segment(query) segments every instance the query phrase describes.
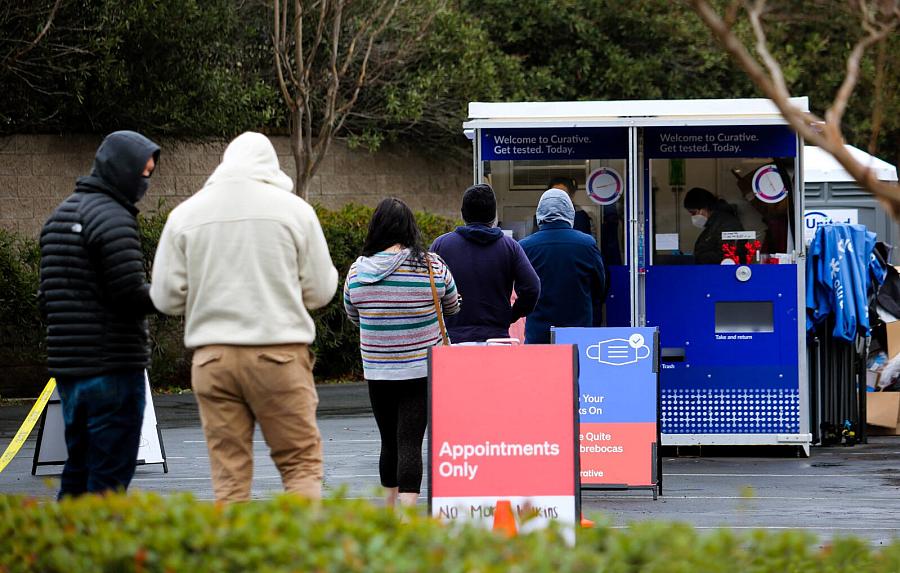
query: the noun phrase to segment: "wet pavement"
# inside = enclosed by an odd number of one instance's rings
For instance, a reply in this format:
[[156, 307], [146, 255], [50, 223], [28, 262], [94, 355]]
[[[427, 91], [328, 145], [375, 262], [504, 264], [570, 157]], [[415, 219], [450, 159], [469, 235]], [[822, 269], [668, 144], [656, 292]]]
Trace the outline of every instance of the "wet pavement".
[[[715, 456], [664, 458], [664, 495], [655, 501], [647, 491], [621, 492], [583, 491], [582, 500], [586, 516], [624, 526], [634, 521], [655, 520], [683, 521], [698, 528], [729, 527], [737, 530], [806, 528], [824, 540], [841, 535], [861, 536], [877, 546], [900, 536], [900, 437], [872, 437], [869, 444], [844, 447], [813, 448], [810, 458], [797, 457], [795, 450], [736, 448], [727, 456], [718, 448]], [[320, 387], [319, 421], [325, 447], [325, 492], [343, 491], [349, 496], [377, 500], [379, 437], [368, 403], [365, 384], [342, 384]], [[163, 493], [188, 490], [201, 499], [213, 499], [207, 453], [192, 394], [156, 396], [154, 401], [168, 462], [168, 473], [159, 465], [139, 466], [132, 488]], [[31, 476], [36, 430], [0, 477], [0, 492], [52, 497], [57, 487], [59, 466], [39, 467], [39, 476]], [[280, 491], [280, 478], [268, 455], [268, 448], [257, 431], [253, 496], [261, 499]], [[0, 446], [4, 449], [28, 412], [29, 404], [0, 407]], [[426, 491], [420, 501], [424, 507]]]

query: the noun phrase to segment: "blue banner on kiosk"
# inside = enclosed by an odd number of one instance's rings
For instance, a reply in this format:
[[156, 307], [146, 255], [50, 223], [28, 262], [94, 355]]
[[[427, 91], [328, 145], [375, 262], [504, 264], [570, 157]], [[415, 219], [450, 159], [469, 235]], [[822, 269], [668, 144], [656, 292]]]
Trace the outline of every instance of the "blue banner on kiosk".
[[657, 328], [553, 328], [555, 344], [574, 344], [578, 347], [579, 369], [580, 471], [582, 487], [653, 487], [658, 483], [657, 448], [658, 424], [658, 385]]
[[533, 128], [511, 129], [484, 129], [481, 133], [481, 156], [483, 160], [546, 160], [617, 159], [627, 157], [627, 128], [611, 127], [609, 128]]
[[786, 125], [759, 125], [737, 126], [726, 126], [654, 127], [644, 128], [644, 148], [646, 157], [651, 158], [731, 157], [794, 157], [797, 153], [797, 137]]

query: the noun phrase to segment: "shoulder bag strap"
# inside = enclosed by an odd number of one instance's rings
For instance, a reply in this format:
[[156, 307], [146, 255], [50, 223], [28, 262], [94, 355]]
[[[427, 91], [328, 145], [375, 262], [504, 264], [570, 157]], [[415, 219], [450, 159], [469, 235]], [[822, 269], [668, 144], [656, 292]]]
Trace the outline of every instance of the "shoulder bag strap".
[[431, 290], [436, 312], [443, 345], [449, 345], [449, 342], [444, 322], [442, 309], [436, 287], [434, 275], [430, 257], [426, 253], [425, 259], [428, 270]]

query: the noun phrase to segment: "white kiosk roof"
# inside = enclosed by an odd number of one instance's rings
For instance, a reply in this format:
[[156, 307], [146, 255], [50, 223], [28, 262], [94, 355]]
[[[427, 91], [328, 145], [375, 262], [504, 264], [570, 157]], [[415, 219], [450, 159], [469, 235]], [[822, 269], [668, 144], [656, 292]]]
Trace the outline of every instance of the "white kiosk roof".
[[[770, 99], [754, 98], [748, 99], [645, 100], [552, 102], [519, 102], [499, 103], [469, 102], [469, 120], [463, 124], [464, 129], [499, 127], [566, 127], [703, 125], [740, 124], [787, 124]], [[792, 104], [803, 111], [809, 111], [808, 97], [791, 98]]]
[[[804, 182], [837, 182], [854, 181], [853, 177], [827, 152], [816, 146], [804, 146]], [[874, 170], [877, 179], [884, 181], [899, 181], [896, 167], [853, 146], [845, 145], [856, 160]]]

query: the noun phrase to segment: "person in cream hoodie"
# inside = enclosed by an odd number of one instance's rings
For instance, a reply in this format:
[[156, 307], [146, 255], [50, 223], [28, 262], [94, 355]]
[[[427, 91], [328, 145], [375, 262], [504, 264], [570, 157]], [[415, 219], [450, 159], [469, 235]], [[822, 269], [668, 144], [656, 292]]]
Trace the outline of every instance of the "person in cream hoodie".
[[234, 139], [225, 150], [222, 161], [201, 190], [173, 210], [164, 227], [154, 261], [150, 295], [156, 308], [169, 315], [185, 315], [185, 346], [194, 349], [191, 378], [208, 447], [215, 496], [218, 501], [242, 501], [250, 498], [253, 463], [252, 431], [258, 421], [286, 490], [311, 498], [320, 498], [323, 472], [321, 439], [315, 418], [318, 398], [312, 373], [313, 360], [309, 347], [316, 335], [309, 311], [326, 306], [335, 294], [339, 278], [314, 209], [294, 193], [292, 180], [280, 169], [275, 149], [263, 134], [247, 132]]

